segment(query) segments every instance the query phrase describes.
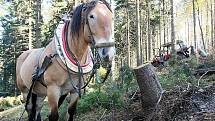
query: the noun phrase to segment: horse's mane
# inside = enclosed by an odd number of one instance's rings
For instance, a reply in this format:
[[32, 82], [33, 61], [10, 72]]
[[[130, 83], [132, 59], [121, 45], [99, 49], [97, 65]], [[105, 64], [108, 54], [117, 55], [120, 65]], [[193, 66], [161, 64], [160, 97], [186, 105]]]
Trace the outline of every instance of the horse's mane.
[[83, 16], [82, 18], [82, 11], [83, 9], [86, 13], [86, 15], [94, 8], [98, 1], [102, 1], [103, 3], [107, 5], [107, 7], [111, 10], [109, 7], [110, 7], [108, 3], [107, 4], [106, 0], [92, 0], [91, 2], [87, 3], [83, 3], [75, 8], [75, 9], [72, 16], [71, 30], [72, 34], [73, 37], [77, 37], [78, 39], [79, 35], [79, 32], [81, 28], [81, 24], [82, 24], [84, 23], [81, 23], [85, 21], [81, 19], [87, 19], [86, 16]]
[[79, 35], [79, 33], [82, 21], [82, 14], [81, 16], [83, 5], [84, 7], [84, 4], [80, 4], [82, 5], [77, 6], [74, 11], [72, 17], [71, 30], [73, 38], [74, 37], [78, 37]]

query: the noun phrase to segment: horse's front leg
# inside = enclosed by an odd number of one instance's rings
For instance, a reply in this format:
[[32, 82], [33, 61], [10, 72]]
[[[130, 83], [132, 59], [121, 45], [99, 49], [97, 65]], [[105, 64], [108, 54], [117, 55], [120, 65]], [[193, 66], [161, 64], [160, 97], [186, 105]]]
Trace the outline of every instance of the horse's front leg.
[[71, 94], [72, 98], [68, 107], [69, 118], [68, 121], [73, 121], [73, 117], [76, 111], [77, 102], [79, 98], [78, 94], [74, 93], [76, 94]]
[[58, 121], [59, 117], [58, 110], [58, 101], [60, 97], [60, 90], [58, 86], [54, 85], [49, 85], [47, 88], [47, 90], [48, 102], [51, 109], [51, 111], [49, 115], [49, 121]]

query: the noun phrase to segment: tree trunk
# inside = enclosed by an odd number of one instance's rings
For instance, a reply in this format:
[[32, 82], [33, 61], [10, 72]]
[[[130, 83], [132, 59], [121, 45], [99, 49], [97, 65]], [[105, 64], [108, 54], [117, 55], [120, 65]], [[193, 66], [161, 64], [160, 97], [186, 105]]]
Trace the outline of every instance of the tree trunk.
[[174, 20], [174, 9], [173, 0], [170, 0], [171, 8], [171, 43], [172, 45], [171, 50], [173, 54], [174, 56], [175, 54], [175, 33]]
[[35, 37], [36, 41], [35, 39], [36, 42], [36, 48], [40, 48], [41, 47], [41, 43], [40, 39], [41, 35], [41, 28], [40, 30], [41, 26], [40, 28], [41, 24], [41, 0], [36, 0], [36, 14], [35, 15], [36, 21], [35, 26], [36, 24], [36, 34], [35, 32], [36, 36], [35, 34], [36, 38]]
[[166, 26], [165, 13], [165, 0], [163, 0], [163, 29], [164, 27], [163, 34], [163, 42], [165, 45], [166, 41]]
[[131, 61], [130, 56], [130, 50], [131, 52], [130, 47], [130, 28], [129, 30], [130, 26], [130, 21], [129, 17], [128, 4], [128, 0], [127, 1], [126, 5], [127, 4], [126, 10], [127, 16], [127, 39], [126, 37], [127, 41], [127, 60], [128, 58], [127, 62], [128, 66], [131, 66], [131, 62], [130, 59]]
[[[115, 13], [114, 6], [114, 2], [111, 0], [110, 1], [111, 8], [112, 10], [113, 18], [115, 18]], [[112, 70], [116, 70], [115, 67], [116, 69], [116, 65], [115, 58], [114, 56], [112, 63]], [[114, 30], [114, 26], [115, 24], [113, 20], [112, 29], [112, 33], [113, 31], [112, 36], [113, 41], [115, 38], [114, 39], [115, 35]], [[116, 75], [113, 71], [112, 76], [112, 80], [115, 80], [116, 76]]]
[[215, 45], [215, 44], [214, 40], [215, 42], [215, 18], [214, 20], [215, 14], [215, 0], [213, 2], [213, 10], [214, 8], [213, 13], [213, 28], [214, 26], [213, 31], [213, 35], [212, 46], [211, 44], [213, 50]]
[[214, 22], [213, 14], [213, 1], [211, 0], [211, 5], [210, 10], [211, 8], [210, 12], [211, 10], [211, 39], [210, 43], [211, 41], [210, 45], [211, 44], [210, 48], [212, 51], [213, 47], [213, 34], [214, 28], [213, 30], [214, 24], [213, 20]]
[[159, 40], [159, 47], [161, 50], [161, 0], [159, 0], [159, 18], [160, 16], [159, 23], [159, 34], [158, 32]]
[[[29, 26], [28, 24], [29, 29], [28, 38], [29, 36], [29, 41], [28, 46], [30, 51], [33, 47], [33, 43], [32, 45], [33, 41], [32, 36], [32, 15], [30, 11], [29, 12], [29, 16], [28, 20]], [[29, 7], [28, 5], [29, 9], [28, 10], [32, 9], [31, 8], [31, 3], [32, 5], [31, 0], [29, 0]]]
[[206, 43], [205, 44], [207, 49], [209, 49], [209, 42], [210, 42], [208, 38], [209, 27], [208, 23], [209, 19], [209, 5], [208, 0], [206, 4], [207, 4], [206, 7], [207, 5], [206, 12], [206, 33], [205, 37], [206, 41], [205, 40]]
[[139, 0], [136, 0], [136, 21], [137, 25], [136, 23], [137, 27], [137, 45], [138, 43], [137, 48], [137, 66], [141, 65], [142, 61], [141, 63], [141, 48], [140, 33], [140, 14], [139, 9], [140, 11], [139, 6], [139, 2], [140, 4]]
[[200, 17], [200, 12], [198, 2], [196, 0], [197, 6], [197, 11], [198, 17], [198, 21], [200, 29], [202, 41], [204, 49], [205, 50], [206, 49], [204, 40], [204, 36], [202, 27]]
[[147, 65], [143, 65], [136, 68], [134, 70], [136, 77], [140, 90], [141, 94], [141, 98], [143, 111], [145, 118], [146, 121], [150, 121], [153, 117], [155, 114], [157, 106], [161, 99], [163, 92], [163, 90], [159, 82], [158, 77], [156, 74], [154, 66], [153, 66], [150, 64], [145, 64]]
[[194, 43], [194, 47], [197, 48], [197, 44], [196, 35], [196, 19], [195, 6], [195, 0], [192, 0], [193, 8], [193, 21], [194, 27], [193, 25], [194, 29], [193, 27], [194, 31], [194, 41], [193, 39]]
[[79, 0], [75, 0], [74, 4], [75, 2], [75, 6], [77, 6], [79, 4]]
[[188, 36], [188, 44], [191, 45], [190, 36], [190, 24], [188, 20], [187, 19], [188, 26], [187, 30], [188, 28], [188, 34], [187, 32]]
[[147, 52], [148, 50], [148, 60], [151, 60], [151, 29], [150, 16], [151, 5], [150, 4], [150, 0], [145, 0], [147, 1], [146, 5], [147, 3], [147, 36], [148, 48]]

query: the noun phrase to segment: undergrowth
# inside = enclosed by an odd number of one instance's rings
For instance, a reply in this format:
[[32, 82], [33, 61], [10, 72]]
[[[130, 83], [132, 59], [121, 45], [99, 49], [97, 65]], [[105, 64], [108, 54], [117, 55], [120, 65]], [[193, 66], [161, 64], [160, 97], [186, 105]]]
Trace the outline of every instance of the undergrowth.
[[[98, 114], [99, 116], [94, 117], [99, 117], [105, 112], [110, 112], [115, 109], [121, 109], [125, 107], [130, 104], [130, 100], [128, 97], [135, 92], [138, 92], [139, 90], [135, 77], [133, 70], [127, 66], [123, 66], [119, 71], [118, 75], [113, 80], [112, 75], [110, 75], [108, 80], [103, 84], [98, 84], [95, 80], [95, 82], [90, 84], [90, 89], [86, 91], [86, 94], [82, 95], [82, 98], [78, 102], [76, 119], [80, 116], [89, 112], [95, 112], [92, 114]], [[167, 65], [167, 66], [158, 71], [157, 72], [161, 84], [164, 89], [167, 90], [176, 86], [183, 86], [185, 87], [189, 85], [194, 85], [192, 86], [198, 85], [199, 77], [194, 76], [193, 73], [194, 70], [200, 68], [205, 68], [215, 66], [215, 61], [214, 57], [210, 57], [207, 61], [203, 62], [199, 61], [195, 56], [190, 58], [181, 60], [170, 60]], [[64, 119], [66, 116], [68, 108], [67, 107], [69, 102], [65, 100], [63, 104], [59, 109], [60, 119]], [[215, 76], [213, 75], [205, 78], [200, 81], [200, 86], [203, 85], [208, 84], [208, 81], [215, 81]], [[6, 101], [0, 98], [0, 106], [6, 106], [10, 107], [11, 106], [16, 105], [16, 103], [11, 103], [11, 101]], [[47, 116], [49, 111], [49, 107], [47, 102], [45, 102], [42, 112], [42, 116]], [[104, 75], [105, 71], [104, 69], [99, 72], [101, 79]]]
[[125, 66], [121, 68], [119, 74], [115, 80], [109, 79], [103, 84], [96, 84], [96, 83], [92, 86], [94, 89], [95, 90], [84, 95], [78, 103], [78, 113], [84, 113], [88, 111], [92, 110], [96, 108], [103, 108], [109, 110], [113, 109], [114, 108], [122, 108], [127, 102], [125, 99], [125, 98], [129, 91], [133, 91], [138, 89], [137, 86], [136, 82], [134, 79], [134, 74], [132, 69], [127, 66]]
[[208, 84], [209, 82], [205, 80], [215, 81], [215, 80], [214, 76], [205, 76], [206, 78], [199, 80], [200, 77], [193, 74], [196, 69], [214, 67], [215, 65], [215, 58], [214, 60], [213, 56], [209, 56], [207, 60], [206, 61], [202, 61], [197, 58], [194, 56], [187, 59], [179, 60], [175, 60], [171, 59], [170, 62], [169, 60], [167, 66], [159, 71], [159, 76], [160, 82], [163, 88], [172, 88], [175, 86], [186, 86], [190, 85], [197, 86], [203, 86]]

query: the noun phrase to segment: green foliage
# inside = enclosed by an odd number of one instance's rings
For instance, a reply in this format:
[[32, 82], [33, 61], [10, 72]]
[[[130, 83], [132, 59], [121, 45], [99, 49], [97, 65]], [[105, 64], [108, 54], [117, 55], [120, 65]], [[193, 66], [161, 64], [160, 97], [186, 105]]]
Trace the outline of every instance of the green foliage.
[[120, 72], [117, 79], [116, 77], [116, 80], [110, 80], [112, 79], [107, 80], [105, 84], [103, 85], [94, 84], [97, 85], [93, 87], [95, 91], [93, 91], [84, 95], [78, 103], [78, 111], [82, 113], [98, 108], [100, 108], [100, 107], [105, 109], [110, 110], [114, 108], [122, 108], [125, 104], [126, 102], [125, 97], [127, 96], [128, 92], [134, 91], [137, 89], [138, 89], [136, 82], [134, 79], [134, 74], [132, 69], [127, 66], [125, 66], [120, 69]]
[[108, 95], [106, 95], [106, 94], [102, 92], [96, 91], [97, 92], [92, 92], [88, 94], [83, 96], [81, 100], [78, 103], [78, 111], [83, 113], [91, 110], [97, 107], [101, 106], [105, 108], [108, 108], [108, 104], [105, 103], [108, 103], [109, 99], [108, 101]]
[[[166, 87], [170, 88], [174, 86], [181, 85], [179, 86], [188, 85], [197, 85], [198, 78], [197, 78], [193, 75], [194, 70], [201, 68], [207, 68], [215, 66], [214, 61], [215, 63], [215, 59], [209, 56], [207, 60], [202, 62], [197, 58], [194, 56], [187, 59], [180, 60], [174, 59], [169, 60], [168, 63], [169, 66], [161, 70], [161, 74], [159, 75], [160, 81], [162, 85], [162, 86], [166, 88]], [[208, 80], [214, 81], [214, 77], [213, 76], [210, 76], [209, 78], [208, 76]], [[204, 81], [201, 81], [200, 84], [200, 86], [206, 84], [204, 83], [208, 83]]]
[[130, 85], [134, 85], [135, 79], [134, 81], [135, 77], [134, 79], [134, 74], [133, 69], [132, 69], [128, 66], [126, 65], [120, 68], [120, 70], [119, 75], [117, 79], [117, 82], [122, 83], [118, 85], [122, 86], [121, 87], [121, 89], [125, 89], [126, 91], [130, 89], [128, 88], [134, 87]]

